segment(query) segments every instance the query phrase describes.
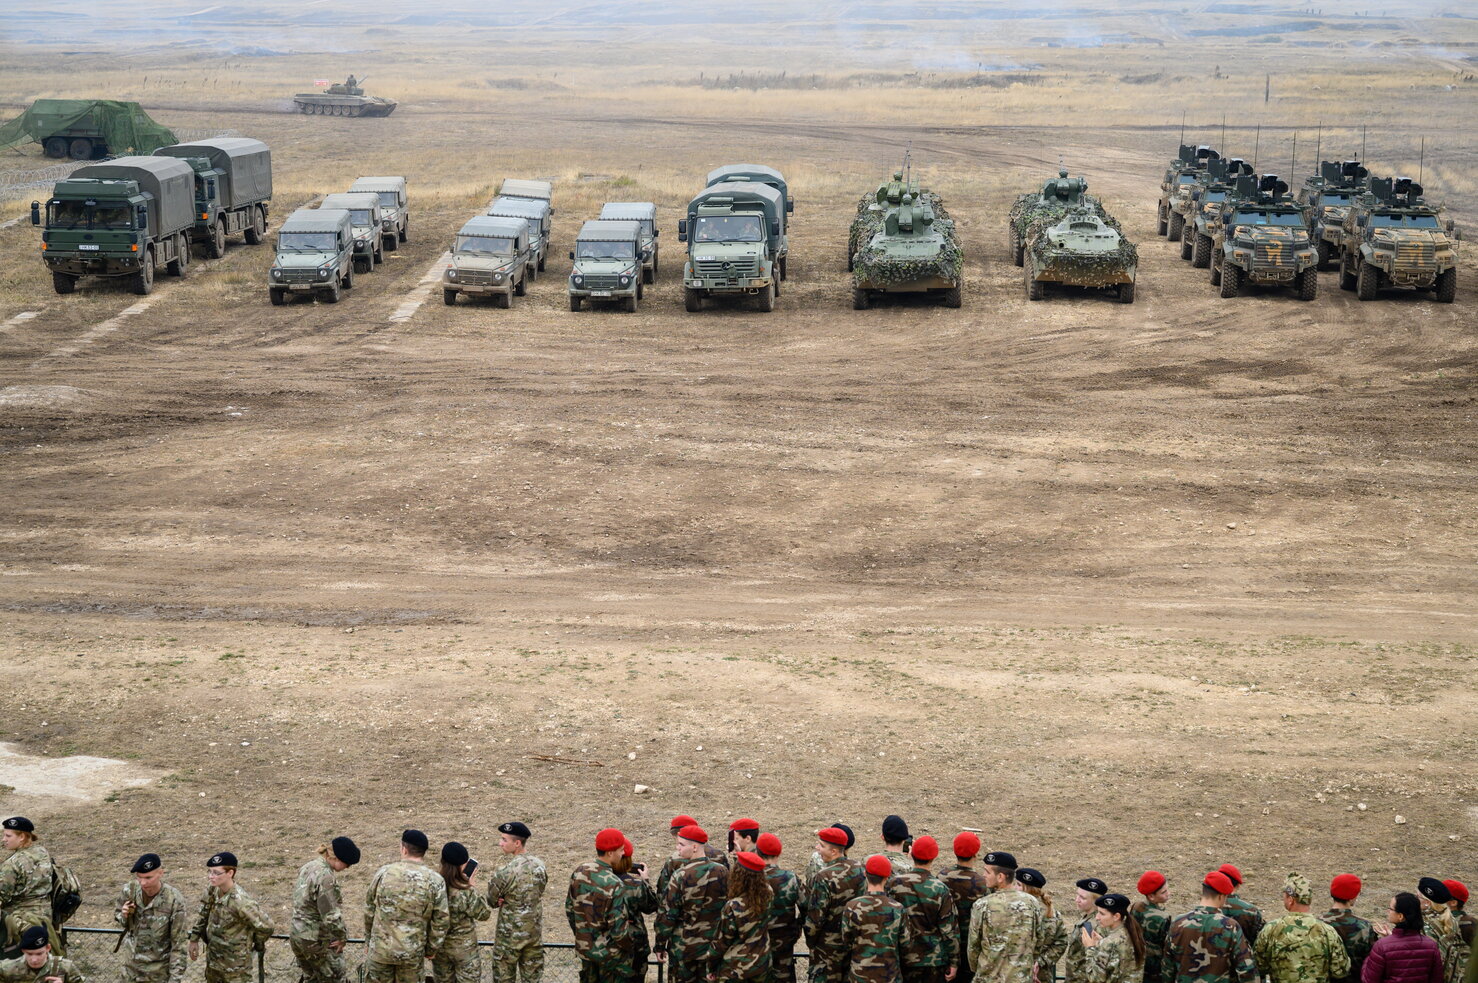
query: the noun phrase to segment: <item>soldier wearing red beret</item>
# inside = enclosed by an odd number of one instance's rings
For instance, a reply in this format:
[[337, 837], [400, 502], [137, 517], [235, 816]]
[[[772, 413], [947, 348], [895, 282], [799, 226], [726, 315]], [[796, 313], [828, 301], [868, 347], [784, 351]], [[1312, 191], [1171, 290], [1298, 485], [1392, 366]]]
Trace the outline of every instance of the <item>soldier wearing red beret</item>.
[[1146, 950], [1143, 977], [1144, 983], [1170, 983], [1162, 977], [1165, 940], [1171, 918], [1166, 906], [1170, 897], [1167, 879], [1160, 871], [1150, 870], [1141, 875], [1135, 889], [1144, 897], [1133, 904], [1132, 915], [1139, 924]]
[[1449, 890], [1450, 898], [1447, 904], [1450, 911], [1450, 919], [1445, 944], [1445, 983], [1462, 983], [1470, 957], [1475, 929], [1475, 918], [1464, 910], [1469, 897], [1469, 892], [1465, 884], [1454, 879], [1447, 879], [1442, 882]]
[[902, 973], [905, 983], [943, 983], [954, 978], [958, 952], [958, 922], [953, 893], [932, 872], [932, 865], [940, 850], [933, 837], [925, 835], [914, 840], [911, 847], [913, 869], [894, 876], [887, 885], [887, 894], [903, 907], [907, 925], [902, 946]]
[[975, 832], [967, 830], [956, 835], [952, 844], [955, 863], [939, 872], [938, 877], [952, 893], [955, 903], [957, 922], [957, 946], [956, 971], [952, 983], [972, 983], [973, 976], [966, 953], [971, 912], [976, 901], [990, 893], [984, 874], [974, 865], [981, 848], [981, 841]]
[[625, 983], [630, 977], [631, 935], [626, 906], [621, 902], [622, 882], [613, 867], [622, 857], [626, 839], [619, 829], [608, 828], [599, 832], [595, 839], [596, 858], [578, 865], [572, 875], [565, 908], [581, 963], [581, 983]]
[[1249, 946], [1253, 946], [1265, 922], [1264, 915], [1258, 907], [1237, 894], [1245, 882], [1242, 873], [1234, 864], [1226, 863], [1217, 868], [1219, 872], [1228, 877], [1233, 886], [1233, 890], [1227, 897], [1222, 912], [1236, 921], [1241, 928]]
[[866, 877], [863, 868], [845, 857], [845, 849], [853, 839], [843, 829], [833, 826], [818, 831], [816, 852], [823, 862], [812, 877], [805, 895], [806, 905], [803, 927], [810, 954], [810, 983], [843, 983], [847, 975], [849, 952], [842, 934], [844, 909], [847, 903], [865, 891]]
[[1258, 977], [1252, 951], [1237, 922], [1223, 913], [1222, 907], [1234, 889], [1233, 881], [1220, 869], [1209, 873], [1203, 878], [1201, 903], [1190, 911], [1175, 918], [1168, 929], [1164, 964], [1166, 977], [1174, 983], [1256, 983]]
[[671, 983], [701, 983], [713, 963], [719, 916], [727, 899], [728, 872], [725, 867], [706, 855], [708, 835], [701, 827], [691, 824], [678, 831], [679, 856], [686, 861], [672, 876], [659, 902], [654, 949], [659, 961], [669, 961]]
[[713, 957], [706, 978], [714, 983], [759, 983], [770, 978], [772, 966], [772, 954], [766, 929], [773, 893], [765, 876], [766, 862], [753, 851], [738, 851], [734, 855], [727, 891], [729, 895], [719, 914]]
[[1349, 974], [1330, 983], [1360, 983], [1364, 962], [1375, 942], [1376, 934], [1370, 922], [1355, 915], [1352, 908], [1362, 889], [1361, 879], [1353, 874], [1342, 874], [1334, 877], [1329, 888], [1333, 905], [1328, 911], [1320, 915], [1320, 919], [1333, 928], [1340, 937], [1348, 954], [1351, 966]]
[[904, 934], [905, 913], [903, 907], [887, 893], [887, 886], [895, 871], [892, 860], [886, 855], [876, 853], [865, 862], [865, 893], [848, 901], [844, 907], [842, 932], [843, 942], [849, 960], [848, 983], [901, 983], [901, 950]]
[[761, 833], [756, 840], [757, 853], [765, 863], [765, 877], [773, 893], [767, 928], [771, 954], [771, 980], [775, 983], [796, 983], [794, 948], [801, 931], [801, 896], [799, 878], [792, 872], [779, 867], [778, 860], [782, 851], [782, 843], [774, 833]]

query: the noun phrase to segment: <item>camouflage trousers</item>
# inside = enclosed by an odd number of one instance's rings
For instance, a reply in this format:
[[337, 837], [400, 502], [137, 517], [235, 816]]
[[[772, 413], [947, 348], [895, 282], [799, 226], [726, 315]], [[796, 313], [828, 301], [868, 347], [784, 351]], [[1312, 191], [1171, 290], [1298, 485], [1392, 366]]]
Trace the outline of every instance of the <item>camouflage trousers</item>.
[[705, 983], [708, 974], [710, 949], [706, 946], [696, 946], [685, 952], [680, 945], [669, 949], [667, 980], [671, 983]]
[[581, 983], [631, 983], [630, 964], [598, 964], [582, 959], [580, 966], [579, 979]]
[[537, 939], [527, 939], [515, 944], [495, 940], [492, 953], [493, 967], [493, 983], [515, 983], [515, 979], [524, 983], [541, 983], [544, 967], [544, 953], [542, 943]]
[[334, 951], [320, 941], [294, 938], [290, 938], [290, 947], [299, 966], [302, 983], [347, 983], [347, 971], [342, 953]]
[[633, 983], [645, 983], [648, 971], [648, 965], [650, 958], [650, 946], [644, 933], [638, 937], [632, 961]]
[[123, 964], [120, 975], [123, 983], [167, 983], [169, 976], [169, 967], [167, 963], [137, 963], [131, 959]]
[[902, 971], [902, 977], [903, 983], [945, 983], [945, 977], [946, 966], [903, 966]]
[[474, 947], [462, 952], [442, 952], [432, 961], [434, 983], [481, 983], [482, 973], [481, 953]]
[[250, 966], [225, 970], [218, 967], [213, 967], [207, 962], [205, 973], [205, 983], [252, 983], [252, 970]]
[[794, 957], [793, 943], [788, 946], [781, 946], [771, 950], [771, 969], [766, 978], [767, 983], [796, 983], [795, 957]]
[[418, 960], [412, 962], [396, 964], [383, 963], [367, 960], [363, 965], [362, 983], [423, 983], [423, 960]]
[[845, 952], [834, 952], [825, 947], [813, 945], [810, 952], [808, 983], [844, 983], [848, 976], [849, 960]]

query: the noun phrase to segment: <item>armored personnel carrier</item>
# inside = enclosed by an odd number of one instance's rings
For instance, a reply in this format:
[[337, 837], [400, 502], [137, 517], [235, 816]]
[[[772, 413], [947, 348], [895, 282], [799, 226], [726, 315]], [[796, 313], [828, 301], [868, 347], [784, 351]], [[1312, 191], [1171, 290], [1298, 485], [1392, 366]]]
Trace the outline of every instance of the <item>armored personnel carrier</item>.
[[1217, 151], [1206, 145], [1197, 146], [1181, 145], [1176, 158], [1167, 169], [1161, 183], [1157, 217], [1157, 233], [1173, 240], [1181, 238], [1189, 209], [1190, 193], [1203, 180], [1209, 161], [1221, 157]]
[[[859, 310], [867, 309], [879, 294], [924, 293], [938, 297], [946, 307], [957, 308], [961, 306], [963, 260], [953, 222], [940, 204], [936, 206], [913, 193], [904, 192], [895, 200], [886, 195], [880, 209], [881, 221], [862, 241], [855, 254], [849, 257], [849, 268], [853, 274], [853, 308]], [[868, 218], [875, 214], [869, 207]]]
[[1342, 228], [1344, 220], [1356, 198], [1368, 190], [1369, 172], [1359, 161], [1321, 161], [1318, 174], [1307, 178], [1297, 200], [1309, 210], [1312, 237], [1319, 254], [1319, 269], [1324, 270], [1332, 269], [1339, 261], [1343, 235]]
[[1046, 285], [1050, 283], [1112, 290], [1121, 303], [1133, 303], [1137, 268], [1137, 249], [1123, 234], [1118, 222], [1106, 213], [1097, 198], [1086, 194], [1087, 182], [1082, 178], [1069, 178], [1063, 169], [1057, 178], [1046, 181], [1041, 192], [1020, 196], [1010, 211], [1010, 231], [1013, 261], [1023, 268], [1027, 299], [1038, 302], [1046, 297]]
[[1205, 183], [1192, 192], [1191, 206], [1182, 237], [1181, 258], [1190, 260], [1195, 268], [1208, 268], [1211, 260], [1211, 251], [1216, 228], [1222, 213], [1234, 196], [1236, 180], [1240, 175], [1253, 175], [1252, 165], [1240, 158], [1223, 158], [1209, 161]]
[[294, 95], [294, 106], [303, 114], [357, 117], [384, 117], [390, 115], [398, 105], [397, 101], [381, 97], [367, 97], [361, 84], [365, 79], [357, 79], [351, 74], [344, 83], [335, 83], [322, 92], [298, 93]]
[[1235, 298], [1247, 283], [1294, 287], [1302, 301], [1313, 301], [1317, 296], [1317, 253], [1309, 237], [1304, 210], [1291, 197], [1287, 183], [1273, 173], [1258, 177], [1239, 175], [1230, 201], [1222, 210], [1213, 240], [1210, 273], [1211, 284], [1219, 286], [1221, 298]]
[[1442, 221], [1440, 208], [1425, 203], [1422, 185], [1408, 177], [1370, 179], [1369, 192], [1357, 198], [1346, 214], [1342, 228], [1340, 285], [1343, 290], [1354, 290], [1361, 301], [1374, 300], [1382, 288], [1399, 287], [1433, 290], [1437, 302], [1452, 303], [1456, 296], [1457, 274], [1455, 246], [1449, 235], [1455, 230], [1452, 221]]

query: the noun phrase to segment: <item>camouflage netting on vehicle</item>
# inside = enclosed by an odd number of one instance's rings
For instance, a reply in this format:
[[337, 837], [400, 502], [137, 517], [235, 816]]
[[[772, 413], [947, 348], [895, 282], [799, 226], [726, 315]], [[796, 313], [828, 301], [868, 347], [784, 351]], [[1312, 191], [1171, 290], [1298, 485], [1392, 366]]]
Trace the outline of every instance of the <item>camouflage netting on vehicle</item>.
[[[874, 208], [878, 201], [874, 194], [867, 194], [860, 199], [857, 208], [857, 213], [848, 232], [852, 243], [859, 245], [866, 243], [874, 234], [882, 229], [888, 207]], [[933, 209], [937, 224], [948, 226], [950, 238], [954, 238], [954, 225], [940, 195], [926, 189], [917, 190], [917, 202]]]
[[[1009, 212], [1010, 227], [1022, 242], [1030, 243], [1046, 229], [1060, 221], [1073, 207], [1070, 202], [1059, 200], [1043, 200], [1041, 193], [1030, 193], [1019, 196]], [[1091, 206], [1097, 216], [1119, 232], [1119, 225], [1103, 208], [1098, 198], [1092, 195], [1082, 194], [1081, 203]]]
[[936, 277], [957, 281], [961, 278], [963, 269], [963, 256], [954, 233], [954, 222], [935, 220], [934, 227], [939, 236], [917, 240], [921, 242], [937, 241], [939, 245], [938, 251], [932, 256], [906, 258], [888, 254], [885, 249], [871, 242], [860, 250], [855, 259], [854, 278], [857, 282], [877, 284], [906, 283]]
[[31, 142], [40, 142], [52, 135], [75, 126], [91, 125], [100, 131], [111, 153], [116, 155], [133, 154], [147, 155], [157, 149], [177, 142], [174, 132], [152, 120], [137, 102], [49, 99], [37, 101], [19, 117], [0, 125], [0, 150]]

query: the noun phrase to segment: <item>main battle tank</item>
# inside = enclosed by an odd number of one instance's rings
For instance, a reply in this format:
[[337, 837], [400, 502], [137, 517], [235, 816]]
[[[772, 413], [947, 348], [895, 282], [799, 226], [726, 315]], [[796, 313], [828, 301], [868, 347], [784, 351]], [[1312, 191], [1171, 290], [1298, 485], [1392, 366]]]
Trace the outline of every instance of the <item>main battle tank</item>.
[[1014, 263], [1023, 267], [1028, 300], [1044, 300], [1047, 282], [1092, 288], [1113, 288], [1121, 303], [1133, 303], [1137, 268], [1137, 248], [1123, 236], [1120, 225], [1105, 212], [1097, 198], [1086, 194], [1087, 183], [1083, 178], [1068, 179], [1066, 171], [1061, 171], [1058, 178], [1047, 181], [1041, 192], [1021, 196], [1013, 206], [1009, 219]]
[[294, 97], [294, 105], [301, 113], [308, 114], [359, 117], [384, 117], [390, 115], [398, 105], [396, 101], [380, 97], [366, 97], [361, 84], [365, 79], [358, 80], [351, 74], [345, 82], [332, 84], [323, 92], [297, 93]]
[[853, 309], [866, 309], [875, 295], [887, 293], [924, 293], [937, 295], [947, 307], [960, 307], [963, 261], [953, 222], [938, 195], [905, 181], [902, 172], [895, 172], [893, 180], [859, 201], [858, 212], [849, 231], [848, 268], [853, 274]]

